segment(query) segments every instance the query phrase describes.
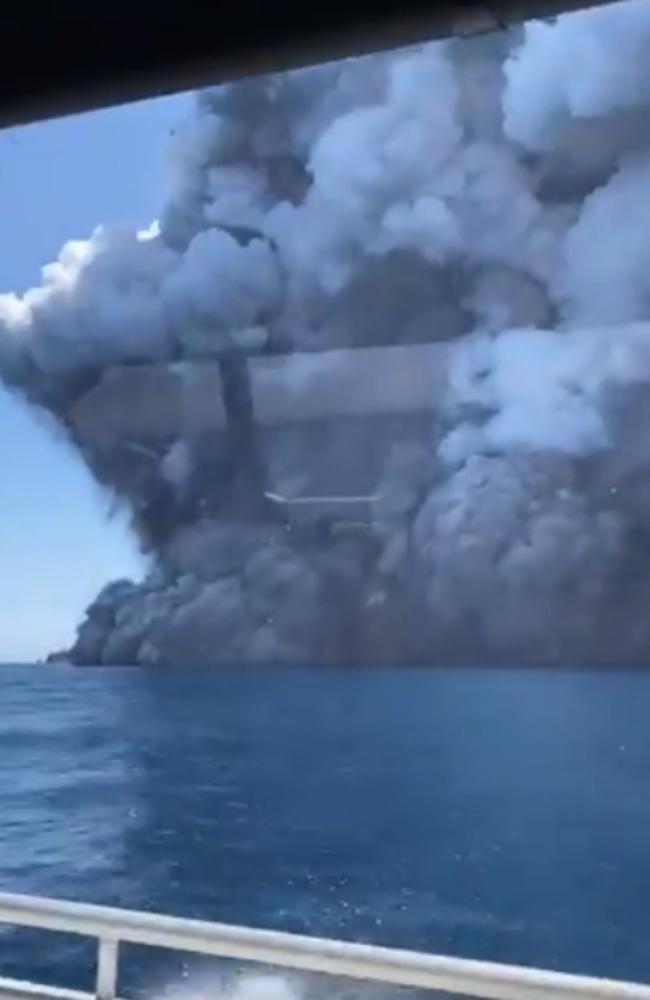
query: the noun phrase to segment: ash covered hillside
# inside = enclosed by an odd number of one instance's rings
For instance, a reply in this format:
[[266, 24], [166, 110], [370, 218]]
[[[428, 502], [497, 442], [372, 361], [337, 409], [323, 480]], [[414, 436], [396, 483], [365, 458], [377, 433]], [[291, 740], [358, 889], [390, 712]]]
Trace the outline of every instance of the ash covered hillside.
[[110, 582], [88, 611], [70, 655], [78, 663], [211, 664], [238, 662], [646, 662], [650, 661], [650, 80], [650, 4], [630, 0], [494, 36], [443, 42], [215, 88], [197, 95], [193, 114], [173, 135], [170, 195], [157, 223], [144, 233], [97, 230], [87, 242], [69, 243], [28, 294], [0, 298], [0, 367], [6, 383], [55, 414], [98, 479], [126, 503], [153, 568], [145, 583]]

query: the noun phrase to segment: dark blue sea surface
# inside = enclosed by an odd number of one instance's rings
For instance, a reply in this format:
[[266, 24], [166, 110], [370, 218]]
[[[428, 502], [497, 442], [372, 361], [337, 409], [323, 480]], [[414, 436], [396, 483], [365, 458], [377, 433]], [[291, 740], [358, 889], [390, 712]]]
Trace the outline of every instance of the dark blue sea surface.
[[[650, 979], [650, 673], [628, 671], [460, 670], [228, 670], [201, 672], [33, 667], [0, 670], [0, 889], [88, 901], [627, 978]], [[93, 950], [73, 938], [0, 930], [0, 973], [74, 986], [90, 984]], [[178, 974], [178, 960], [145, 951], [126, 955], [125, 989], [138, 989]]]

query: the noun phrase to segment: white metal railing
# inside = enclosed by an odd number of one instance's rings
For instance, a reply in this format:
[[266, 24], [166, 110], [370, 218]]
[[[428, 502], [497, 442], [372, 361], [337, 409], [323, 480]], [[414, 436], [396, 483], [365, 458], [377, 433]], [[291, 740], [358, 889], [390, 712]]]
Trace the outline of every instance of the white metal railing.
[[[95, 996], [99, 1000], [112, 1000], [116, 997], [119, 943], [124, 942], [254, 962], [291, 969], [498, 1000], [650, 1000], [650, 985], [583, 977], [548, 971], [358, 944], [110, 908], [27, 896], [0, 894], [0, 923], [82, 935], [99, 940]], [[91, 1000], [91, 994], [63, 990], [0, 978], [0, 998], [8, 1000]]]

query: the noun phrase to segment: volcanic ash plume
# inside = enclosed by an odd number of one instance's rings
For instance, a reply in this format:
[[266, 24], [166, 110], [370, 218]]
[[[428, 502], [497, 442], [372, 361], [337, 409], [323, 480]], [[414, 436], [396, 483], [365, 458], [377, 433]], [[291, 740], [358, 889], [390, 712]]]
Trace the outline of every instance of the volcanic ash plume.
[[[95, 475], [128, 504], [142, 545], [152, 553], [154, 568], [144, 584], [113, 583], [90, 608], [71, 656], [79, 662], [197, 663], [326, 660], [577, 662], [648, 662], [650, 635], [644, 613], [650, 594], [650, 139], [650, 5], [629, 0], [491, 36], [441, 42], [218, 87], [197, 94], [193, 112], [172, 136], [169, 201], [146, 232], [115, 232], [101, 226], [87, 241], [67, 244], [34, 290], [0, 298], [0, 368], [6, 383], [54, 413], [71, 434]], [[345, 516], [294, 517], [310, 505], [277, 508], [267, 495], [276, 492], [300, 501], [310, 494], [374, 497], [366, 522], [352, 531]], [[426, 345], [441, 388], [421, 405], [398, 387], [409, 358]], [[353, 353], [369, 375], [334, 405], [322, 386]], [[380, 370], [387, 412], [374, 403]]]

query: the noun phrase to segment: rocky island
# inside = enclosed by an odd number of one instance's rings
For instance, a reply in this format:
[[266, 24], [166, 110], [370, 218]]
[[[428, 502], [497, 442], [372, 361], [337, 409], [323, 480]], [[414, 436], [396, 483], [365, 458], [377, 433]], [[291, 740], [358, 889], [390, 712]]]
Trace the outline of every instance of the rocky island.
[[125, 506], [150, 569], [143, 582], [110, 581], [89, 608], [67, 657], [73, 663], [209, 666], [238, 663], [646, 663], [650, 654], [650, 440], [644, 432], [650, 413], [650, 218], [650, 70], [644, 55], [650, 39], [650, 7], [632, 0], [491, 36], [450, 40], [222, 86], [197, 94], [193, 113], [172, 138], [172, 188], [159, 220], [144, 233], [98, 229], [88, 241], [70, 243], [44, 272], [42, 287], [0, 299], [0, 371], [5, 383], [54, 415], [100, 483]]

